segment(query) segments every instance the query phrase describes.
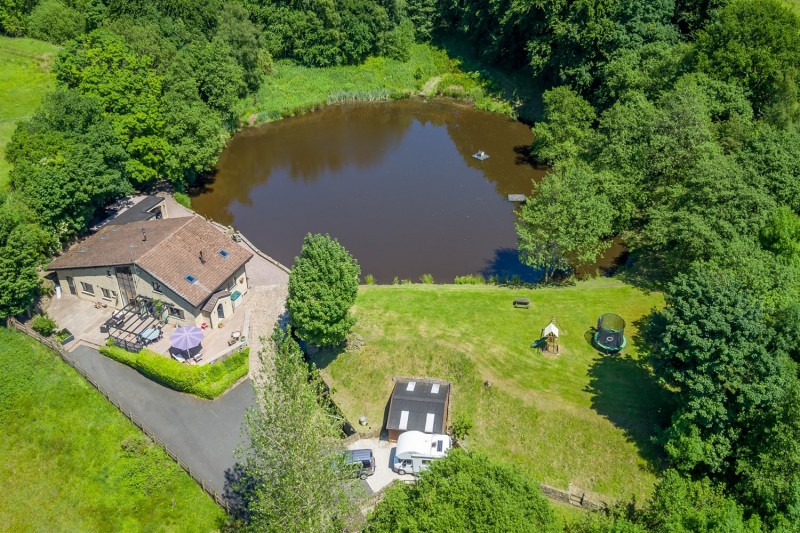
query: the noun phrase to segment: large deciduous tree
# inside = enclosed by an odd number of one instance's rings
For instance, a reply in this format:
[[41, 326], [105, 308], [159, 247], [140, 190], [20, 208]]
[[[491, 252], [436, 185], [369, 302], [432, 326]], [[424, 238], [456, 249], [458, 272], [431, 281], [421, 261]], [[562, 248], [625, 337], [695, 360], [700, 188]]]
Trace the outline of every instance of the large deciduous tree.
[[343, 342], [355, 319], [349, 315], [349, 310], [354, 303], [357, 295], [360, 267], [356, 261], [339, 242], [328, 235], [310, 234], [305, 237], [300, 256], [296, 259], [289, 278], [289, 295], [287, 305], [290, 316], [290, 321], [299, 338], [314, 345], [323, 346], [335, 345]]
[[341, 422], [319, 405], [323, 387], [321, 379], [314, 369], [310, 374], [299, 347], [290, 332], [277, 328], [273, 335], [270, 348], [261, 354], [263, 365], [262, 375], [257, 380], [256, 405], [246, 414], [245, 423], [250, 445], [241, 452], [244, 459], [244, 474], [237, 489], [244, 502], [242, 530], [258, 532], [340, 532], [344, 523], [357, 509], [357, 501], [363, 493], [357, 478], [343, 462], [340, 448]]
[[396, 485], [387, 489], [383, 500], [368, 518], [369, 531], [380, 532], [411, 531], [534, 531], [544, 533], [559, 531], [551, 506], [542, 494], [538, 484], [527, 478], [517, 470], [491, 462], [486, 456], [453, 448], [446, 457], [433, 462], [429, 470], [422, 473], [415, 485]]
[[612, 235], [614, 212], [609, 198], [601, 193], [604, 176], [594, 173], [585, 163], [575, 161], [557, 165], [541, 182], [535, 183], [531, 195], [520, 211], [517, 227], [519, 252], [522, 262], [531, 267], [543, 270], [546, 279], [558, 270], [566, 270], [572, 267], [593, 262], [609, 245], [609, 239]]

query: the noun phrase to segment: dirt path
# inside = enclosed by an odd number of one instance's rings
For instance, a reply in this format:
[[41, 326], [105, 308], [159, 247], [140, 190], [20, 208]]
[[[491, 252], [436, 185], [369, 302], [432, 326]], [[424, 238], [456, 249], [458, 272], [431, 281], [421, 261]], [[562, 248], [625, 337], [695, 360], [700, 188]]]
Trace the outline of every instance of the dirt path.
[[420, 92], [421, 95], [426, 96], [431, 96], [435, 90], [442, 78], [442, 76], [436, 76], [429, 79], [425, 84]]

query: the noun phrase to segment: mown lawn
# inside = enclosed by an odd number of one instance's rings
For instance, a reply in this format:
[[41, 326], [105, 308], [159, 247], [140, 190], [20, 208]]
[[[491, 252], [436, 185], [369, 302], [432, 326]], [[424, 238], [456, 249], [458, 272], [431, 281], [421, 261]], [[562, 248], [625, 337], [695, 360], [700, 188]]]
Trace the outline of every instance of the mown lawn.
[[[366, 414], [372, 429], [381, 427], [395, 376], [423, 376], [452, 380], [451, 421], [465, 415], [475, 423], [466, 446], [521, 468], [536, 479], [565, 489], [569, 483], [612, 499], [648, 496], [655, 481], [654, 469], [660, 458], [650, 440], [654, 427], [662, 421], [665, 399], [637, 359], [638, 355], [633, 341], [621, 356], [600, 356], [584, 337], [603, 312], [615, 312], [626, 318], [629, 341], [636, 333], [635, 321], [663, 302], [660, 294], [647, 294], [618, 280], [602, 278], [567, 287], [529, 290], [487, 286], [424, 285], [362, 286], [354, 311], [357, 321], [355, 329], [367, 341], [363, 350], [339, 354], [335, 359], [323, 354], [316, 359], [334, 389], [334, 398], [351, 422]], [[561, 330], [561, 354], [548, 357], [529, 347], [554, 316]], [[513, 309], [514, 297], [530, 297], [531, 309]]]
[[5, 147], [9, 141], [18, 121], [28, 118], [35, 112], [45, 94], [54, 87], [54, 77], [50, 71], [51, 65], [58, 48], [54, 45], [32, 39], [0, 36], [0, 190], [4, 190], [7, 186], [10, 165], [4, 160]]
[[479, 74], [462, 70], [460, 61], [449, 57], [446, 52], [426, 44], [415, 44], [412, 48], [410, 60], [405, 62], [384, 58], [370, 58], [360, 65], [325, 68], [314, 68], [301, 66], [289, 61], [276, 61], [273, 73], [265, 77], [257, 94], [243, 103], [241, 115], [245, 120], [252, 115], [256, 115], [258, 123], [300, 114], [331, 103], [348, 100], [381, 100], [389, 98], [400, 98], [416, 94], [425, 89], [427, 94], [442, 94], [472, 99], [479, 108], [511, 114], [511, 106], [504, 101], [500, 89], [495, 90], [482, 80]]
[[219, 528], [225, 515], [187, 474], [63, 361], [26, 336], [0, 328], [0, 478], [3, 482], [0, 492], [0, 531], [211, 531]]

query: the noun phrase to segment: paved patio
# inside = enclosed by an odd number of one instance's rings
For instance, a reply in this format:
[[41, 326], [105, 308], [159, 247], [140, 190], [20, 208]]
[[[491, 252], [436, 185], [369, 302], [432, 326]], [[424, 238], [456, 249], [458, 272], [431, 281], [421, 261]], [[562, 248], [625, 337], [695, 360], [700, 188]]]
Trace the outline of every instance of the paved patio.
[[379, 438], [359, 439], [348, 446], [348, 450], [363, 449], [371, 449], [375, 460], [375, 473], [367, 478], [366, 483], [373, 492], [378, 492], [395, 480], [399, 479], [408, 482], [412, 481], [416, 479], [412, 474], [399, 475], [392, 469], [396, 448], [396, 443], [389, 443], [388, 439]]

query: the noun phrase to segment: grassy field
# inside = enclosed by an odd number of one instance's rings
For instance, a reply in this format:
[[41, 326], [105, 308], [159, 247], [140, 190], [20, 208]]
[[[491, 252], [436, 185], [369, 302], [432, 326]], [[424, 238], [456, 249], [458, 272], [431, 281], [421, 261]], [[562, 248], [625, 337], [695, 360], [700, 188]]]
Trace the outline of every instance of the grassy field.
[[0, 492], [0, 531], [211, 531], [218, 528], [225, 515], [178, 466], [73, 370], [55, 355], [25, 336], [0, 328], [0, 467], [3, 488]]
[[300, 66], [288, 61], [277, 61], [273, 73], [265, 78], [259, 91], [250, 101], [245, 102], [240, 114], [246, 119], [252, 115], [256, 115], [256, 122], [263, 122], [303, 113], [328, 104], [348, 100], [380, 100], [406, 97], [423, 91], [429, 95], [438, 94], [473, 100], [478, 108], [509, 114], [513, 113], [510, 104], [504, 100], [502, 91], [481, 78], [480, 73], [462, 70], [460, 60], [448, 57], [447, 53], [430, 45], [416, 44], [412, 47], [411, 59], [405, 62], [384, 58], [370, 58], [361, 65], [324, 68], [312, 68]]
[[17, 122], [32, 116], [46, 92], [54, 87], [54, 77], [49, 73], [53, 58], [58, 49], [55, 45], [31, 39], [0, 36], [0, 190], [4, 190], [7, 186], [8, 175], [10, 167], [4, 158], [5, 147], [11, 137]]
[[[367, 342], [363, 349], [334, 356], [322, 354], [316, 360], [334, 390], [334, 398], [351, 422], [366, 414], [373, 430], [381, 426], [395, 376], [424, 376], [453, 381], [451, 421], [465, 415], [476, 424], [466, 441], [467, 448], [480, 450], [497, 459], [519, 466], [536, 479], [565, 489], [570, 483], [608, 498], [646, 497], [655, 482], [654, 469], [660, 458], [649, 438], [662, 417], [663, 396], [639, 363], [633, 341], [621, 356], [600, 356], [585, 339], [589, 329], [603, 312], [615, 312], [626, 318], [629, 342], [636, 332], [634, 322], [663, 301], [659, 294], [647, 294], [618, 280], [602, 278], [567, 287], [530, 290], [489, 286], [413, 285], [361, 287], [354, 311], [358, 321], [355, 329]], [[554, 316], [562, 332], [560, 356], [545, 355], [529, 347]], [[531, 298], [531, 309], [514, 309], [511, 304], [515, 297]]]

